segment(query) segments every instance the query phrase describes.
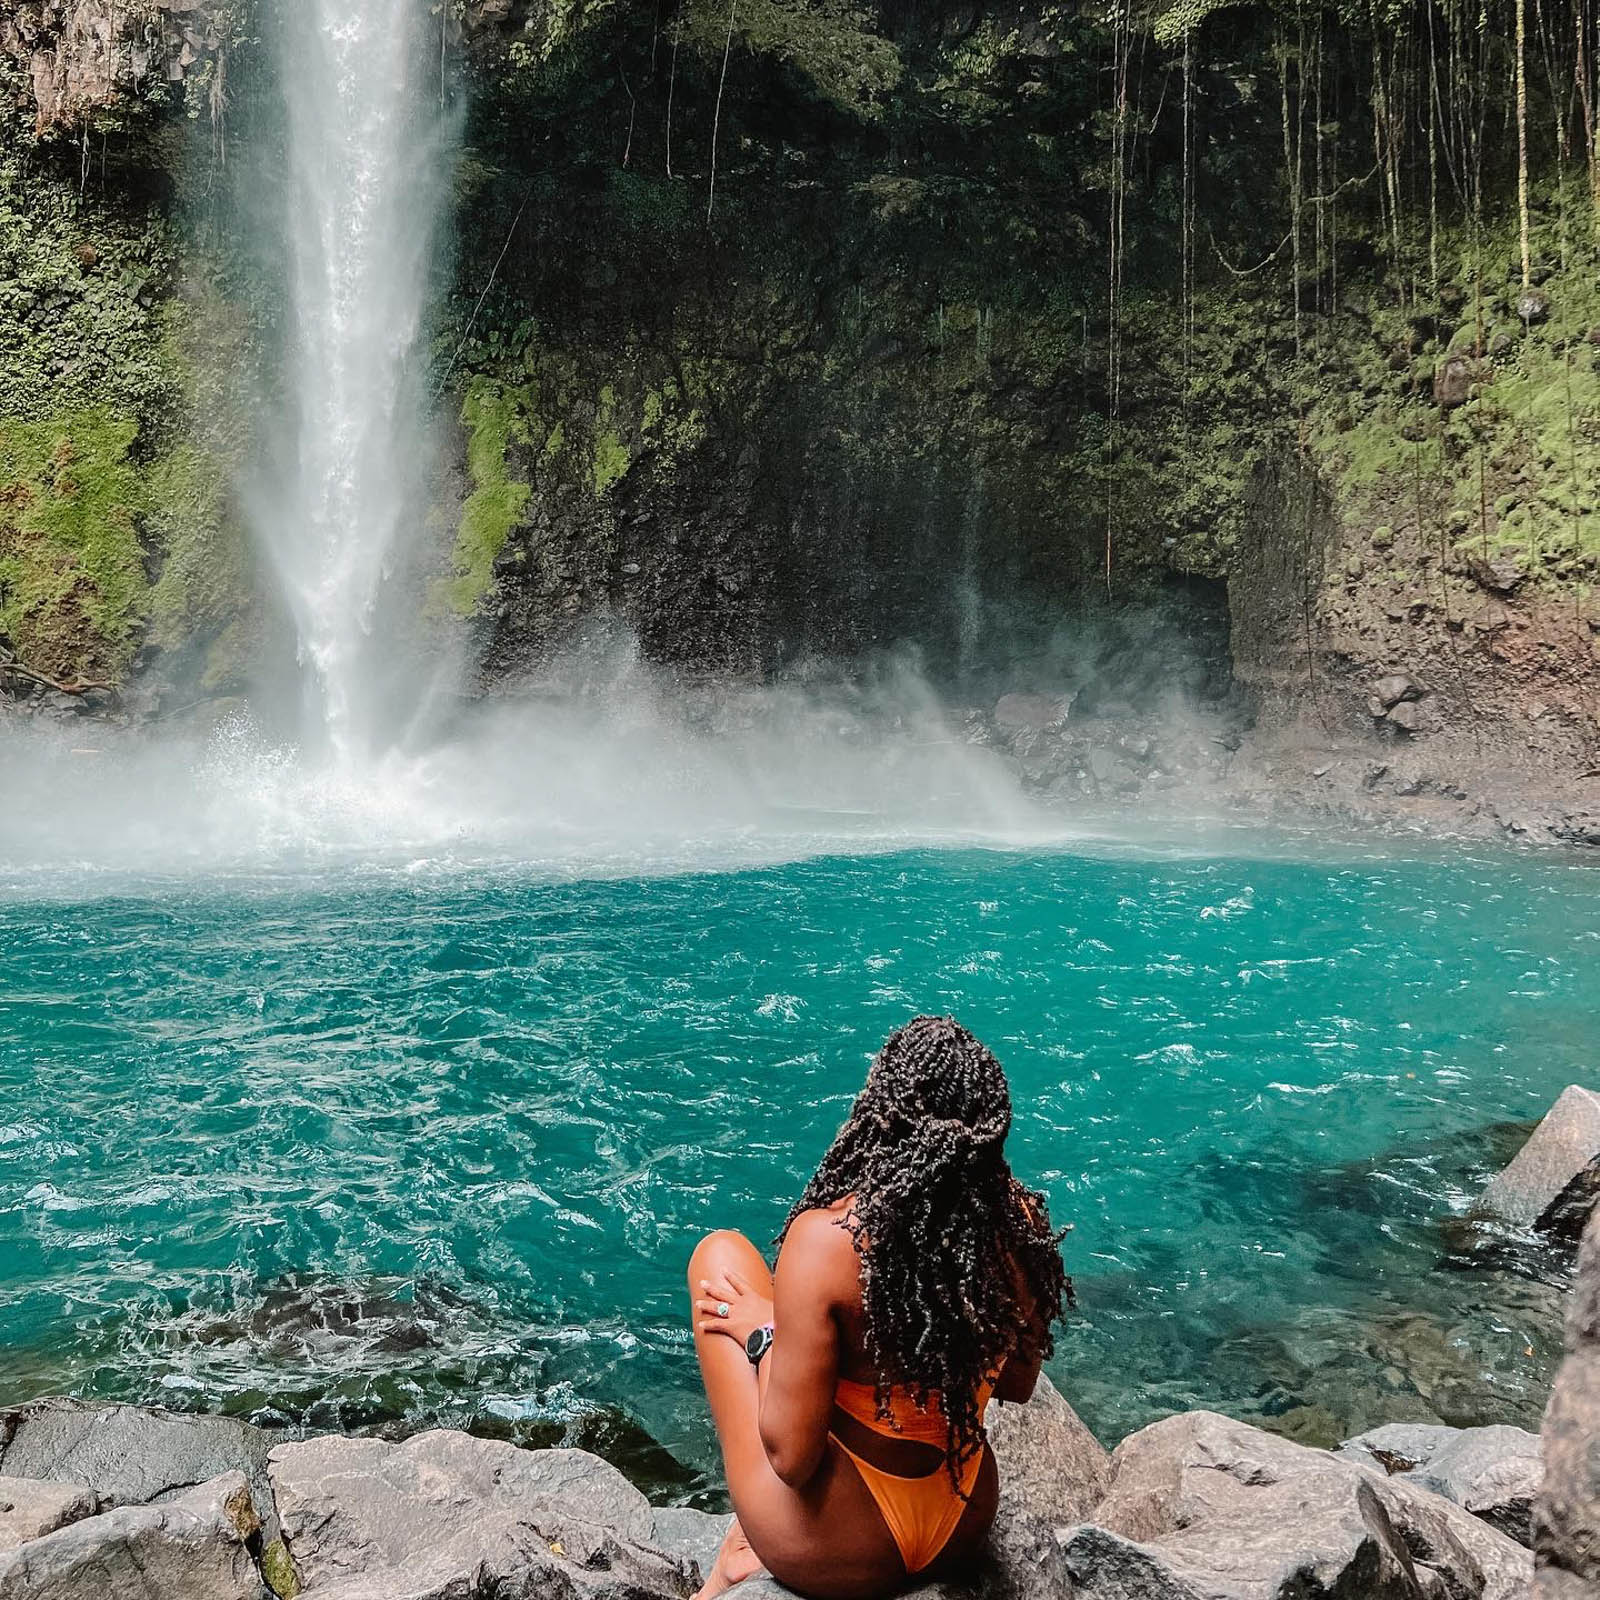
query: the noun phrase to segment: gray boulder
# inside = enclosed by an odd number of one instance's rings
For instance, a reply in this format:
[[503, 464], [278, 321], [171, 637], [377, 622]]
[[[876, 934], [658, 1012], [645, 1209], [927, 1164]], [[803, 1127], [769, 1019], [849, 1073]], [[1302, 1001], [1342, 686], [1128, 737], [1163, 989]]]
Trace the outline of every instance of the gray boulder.
[[1046, 1376], [1041, 1375], [1032, 1398], [1024, 1405], [993, 1403], [988, 1414], [988, 1431], [1000, 1474], [1000, 1501], [984, 1576], [985, 1595], [1039, 1597], [1065, 1591], [1058, 1565], [1051, 1560], [1057, 1529], [1089, 1520], [1108, 1491], [1112, 1480], [1112, 1458]]
[[1515, 1542], [1438, 1495], [1353, 1462], [1204, 1411], [1170, 1417], [1129, 1437], [1115, 1451], [1113, 1487], [1094, 1515], [1098, 1527], [1069, 1529], [1058, 1536], [1060, 1558], [1077, 1596], [1159, 1596], [1166, 1600], [1284, 1600], [1306, 1595], [1509, 1600], [1526, 1592], [1532, 1558]]
[[1065, 725], [1071, 710], [1073, 696], [1012, 692], [1001, 697], [994, 708], [994, 721], [999, 728], [1008, 732], [1027, 730], [1037, 732], [1057, 729]]
[[1544, 1475], [1539, 1437], [1519, 1428], [1498, 1425], [1465, 1429], [1417, 1424], [1394, 1424], [1372, 1430], [1342, 1444], [1337, 1455], [1363, 1463], [1443, 1496], [1531, 1549], [1530, 1515]]
[[0, 1600], [270, 1600], [246, 1542], [259, 1537], [260, 1527], [244, 1475], [234, 1471], [158, 1505], [123, 1507], [77, 1521], [0, 1555]]
[[1539, 1437], [1511, 1426], [1489, 1426], [1463, 1430], [1428, 1462], [1406, 1475], [1406, 1480], [1437, 1492], [1523, 1545], [1531, 1548], [1531, 1509], [1542, 1485], [1543, 1467]]
[[101, 1507], [106, 1509], [165, 1501], [233, 1470], [244, 1474], [269, 1540], [277, 1536], [277, 1520], [266, 1475], [269, 1436], [247, 1423], [226, 1417], [181, 1415], [123, 1405], [99, 1405], [56, 1396], [0, 1412], [0, 1474], [83, 1485], [93, 1491]]
[[1477, 1208], [1518, 1227], [1534, 1227], [1560, 1202], [1564, 1192], [1575, 1182], [1582, 1182], [1585, 1169], [1600, 1160], [1600, 1095], [1575, 1085], [1566, 1088], [1513, 1160], [1485, 1187]]
[[98, 1506], [93, 1492], [79, 1484], [66, 1484], [0, 1475], [0, 1552], [13, 1549], [21, 1544], [94, 1514]]
[[731, 1513], [713, 1514], [686, 1507], [655, 1507], [653, 1511], [653, 1524], [649, 1543], [656, 1548], [693, 1565], [695, 1582], [703, 1582], [710, 1570], [723, 1538], [733, 1519]]
[[1400, 703], [1418, 700], [1423, 692], [1412, 676], [1405, 672], [1396, 672], [1387, 675], [1377, 681], [1373, 693], [1385, 712]]
[[1536, 1571], [1534, 1600], [1575, 1600], [1600, 1593], [1600, 1211], [1592, 1215], [1580, 1246], [1576, 1279], [1568, 1310], [1565, 1332], [1566, 1357], [1557, 1374], [1541, 1431], [1546, 1476], [1532, 1516]]
[[1427, 1463], [1462, 1430], [1443, 1424], [1409, 1423], [1390, 1423], [1364, 1432], [1344, 1441], [1335, 1452], [1338, 1457], [1381, 1470], [1387, 1474], [1403, 1474]]
[[326, 1437], [274, 1447], [268, 1466], [288, 1549], [310, 1600], [458, 1600], [482, 1591], [503, 1600], [532, 1600], [536, 1596], [688, 1595], [692, 1587], [690, 1562], [649, 1547], [657, 1522], [648, 1502], [615, 1468], [580, 1450], [523, 1451], [507, 1443], [476, 1439], [452, 1430], [434, 1430], [397, 1445], [370, 1438]]
[[1405, 1542], [1369, 1485], [1357, 1483], [1351, 1493], [1330, 1476], [1263, 1487], [1248, 1513], [1237, 1517], [1218, 1516], [1156, 1542], [1141, 1544], [1098, 1525], [1062, 1531], [1060, 1559], [1071, 1579], [1073, 1596], [1147, 1600], [1297, 1600], [1311, 1595], [1348, 1600], [1441, 1600], [1457, 1594], [1429, 1572], [1426, 1582]]

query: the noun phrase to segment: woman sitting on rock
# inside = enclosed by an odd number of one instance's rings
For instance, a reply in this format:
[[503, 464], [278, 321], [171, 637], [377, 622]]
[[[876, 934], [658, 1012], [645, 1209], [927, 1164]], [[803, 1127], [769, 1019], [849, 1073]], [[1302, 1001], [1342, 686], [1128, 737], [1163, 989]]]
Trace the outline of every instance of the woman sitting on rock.
[[1052, 1348], [1051, 1326], [1072, 1294], [1043, 1198], [1013, 1177], [1003, 1151], [1012, 1116], [1007, 1081], [996, 1058], [952, 1018], [918, 1017], [889, 1036], [851, 1113], [784, 1226], [775, 1275], [745, 1236], [722, 1230], [702, 1240], [688, 1267], [696, 1349], [737, 1517], [697, 1600], [706, 1600], [765, 1567], [786, 1586], [818, 1600], [865, 1600], [957, 1570], [979, 1551], [997, 1510], [997, 1470], [982, 1427], [987, 1400], [1026, 1401]]

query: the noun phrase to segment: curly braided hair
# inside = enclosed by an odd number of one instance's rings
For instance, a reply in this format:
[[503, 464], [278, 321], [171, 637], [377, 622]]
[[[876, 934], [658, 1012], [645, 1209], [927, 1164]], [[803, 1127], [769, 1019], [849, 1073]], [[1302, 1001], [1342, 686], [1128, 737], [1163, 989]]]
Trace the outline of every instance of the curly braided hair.
[[1044, 1198], [1012, 1176], [1002, 1148], [1011, 1124], [1011, 1101], [1003, 1068], [990, 1051], [952, 1017], [918, 1016], [891, 1034], [875, 1059], [851, 1113], [785, 1223], [779, 1244], [799, 1214], [855, 1196], [844, 1222], [861, 1260], [865, 1353], [875, 1371], [878, 1416], [891, 1419], [890, 1389], [904, 1388], [918, 1405], [937, 1404], [949, 1426], [947, 1466], [958, 1489], [961, 1469], [985, 1442], [977, 1391], [1022, 1346], [1047, 1358], [1053, 1351], [1052, 1326], [1074, 1297], [1058, 1248], [1066, 1230], [1052, 1231]]

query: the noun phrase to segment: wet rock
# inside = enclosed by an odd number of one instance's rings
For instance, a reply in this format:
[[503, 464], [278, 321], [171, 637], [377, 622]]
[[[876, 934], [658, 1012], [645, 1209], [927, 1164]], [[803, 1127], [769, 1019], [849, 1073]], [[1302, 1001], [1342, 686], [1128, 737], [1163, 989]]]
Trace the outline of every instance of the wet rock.
[[645, 1497], [612, 1466], [580, 1450], [529, 1451], [449, 1430], [433, 1430], [396, 1445], [370, 1438], [329, 1437], [274, 1447], [269, 1467], [287, 1546], [311, 1600], [440, 1600], [473, 1593], [604, 1595], [641, 1591], [673, 1596], [688, 1592], [689, 1563], [650, 1546], [656, 1519]]
[[1385, 719], [1388, 725], [1409, 736], [1424, 731], [1427, 725], [1427, 716], [1421, 705], [1417, 701], [1406, 700], [1393, 705], [1389, 709]]
[[83, 1485], [92, 1490], [103, 1508], [163, 1502], [232, 1470], [242, 1472], [251, 1487], [256, 1510], [271, 1539], [277, 1535], [276, 1516], [266, 1474], [269, 1439], [262, 1431], [234, 1418], [191, 1417], [122, 1405], [97, 1405], [64, 1398], [52, 1398], [0, 1412], [0, 1474]]
[[[1586, 809], [1564, 813], [1551, 828], [1557, 838], [1567, 843], [1592, 847], [1600, 846], [1600, 811]], [[1597, 660], [1600, 660], [1600, 648], [1597, 649]], [[1600, 640], [1596, 640], [1596, 646], [1600, 647]]]
[[1398, 703], [1419, 699], [1423, 691], [1409, 673], [1398, 672], [1383, 676], [1375, 686], [1375, 696], [1385, 711]]
[[1474, 363], [1468, 356], [1458, 354], [1447, 357], [1436, 369], [1433, 380], [1433, 399], [1443, 409], [1453, 409], [1465, 403], [1471, 396], [1474, 373]]
[[1485, 1600], [1509, 1600], [1525, 1592], [1532, 1566], [1527, 1550], [1436, 1493], [1203, 1410], [1168, 1418], [1126, 1438], [1114, 1453], [1112, 1490], [1094, 1515], [1098, 1528], [1077, 1528], [1061, 1536], [1062, 1557], [1080, 1596], [1159, 1595], [1165, 1600], [1215, 1600], [1307, 1595], [1483, 1596]]
[[1565, 1331], [1566, 1358], [1557, 1374], [1541, 1432], [1546, 1477], [1532, 1514], [1536, 1570], [1533, 1600], [1572, 1600], [1600, 1592], [1600, 1388], [1600, 1213], [1593, 1214], [1580, 1246], [1576, 1278], [1567, 1311]]
[[1571, 1184], [1600, 1159], [1600, 1095], [1575, 1085], [1566, 1088], [1511, 1163], [1489, 1183], [1478, 1200], [1478, 1209], [1519, 1227], [1538, 1226]]
[[1467, 565], [1469, 573], [1479, 586], [1499, 595], [1509, 595], [1515, 593], [1525, 581], [1526, 574], [1513, 558], [1503, 557], [1476, 557], [1469, 559]]
[[98, 1506], [93, 1492], [83, 1486], [23, 1478], [0, 1476], [0, 1552], [10, 1550], [27, 1541], [55, 1531], [94, 1513]]
[[1115, 752], [1101, 747], [1090, 749], [1087, 758], [1087, 768], [1096, 787], [1103, 792], [1124, 794], [1135, 793], [1140, 786], [1140, 779], [1134, 769]]
[[183, 83], [226, 49], [228, 17], [223, 0], [156, 0], [135, 9], [107, 0], [59, 0], [54, 5], [8, 6], [0, 16], [0, 51], [32, 87], [39, 131], [85, 124], [90, 114], [148, 94], [159, 82]]
[[[1537, 1220], [1535, 1226], [1539, 1232], [1550, 1238], [1575, 1247], [1583, 1232], [1589, 1217], [1600, 1203], [1600, 1156], [1579, 1171]], [[1568, 842], [1587, 842], [1580, 839]]]
[[261, 1533], [249, 1488], [242, 1473], [230, 1472], [162, 1504], [123, 1507], [78, 1521], [0, 1555], [0, 1594], [7, 1600], [270, 1600], [247, 1544]]
[[1516, 315], [1526, 326], [1542, 323], [1548, 319], [1550, 312], [1550, 297], [1541, 289], [1533, 287], [1524, 290], [1519, 296], [1516, 303]]
[[1011, 732], [1026, 730], [1037, 732], [1058, 729], [1065, 725], [1072, 705], [1072, 696], [1026, 693], [1008, 693], [1000, 698], [994, 709], [994, 721], [999, 728]]

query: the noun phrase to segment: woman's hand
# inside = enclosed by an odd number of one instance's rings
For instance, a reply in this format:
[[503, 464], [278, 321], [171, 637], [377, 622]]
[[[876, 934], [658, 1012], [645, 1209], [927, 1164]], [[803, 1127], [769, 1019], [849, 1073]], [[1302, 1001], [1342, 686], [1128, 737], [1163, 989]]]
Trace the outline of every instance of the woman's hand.
[[[754, 1291], [749, 1284], [735, 1273], [727, 1272], [717, 1277], [700, 1281], [700, 1296], [694, 1302], [697, 1332], [725, 1335], [744, 1347], [749, 1334], [757, 1328], [772, 1323], [774, 1318], [772, 1301]], [[720, 1313], [725, 1306], [726, 1316]]]

